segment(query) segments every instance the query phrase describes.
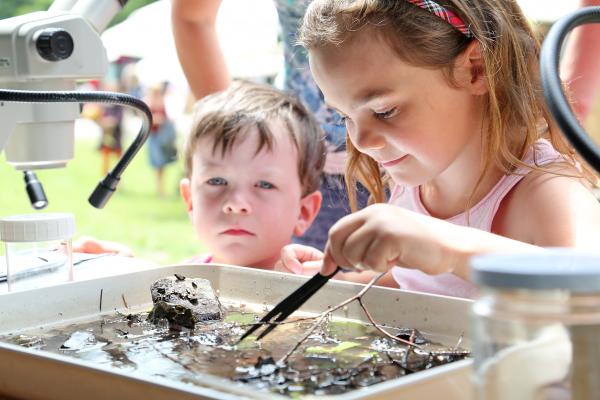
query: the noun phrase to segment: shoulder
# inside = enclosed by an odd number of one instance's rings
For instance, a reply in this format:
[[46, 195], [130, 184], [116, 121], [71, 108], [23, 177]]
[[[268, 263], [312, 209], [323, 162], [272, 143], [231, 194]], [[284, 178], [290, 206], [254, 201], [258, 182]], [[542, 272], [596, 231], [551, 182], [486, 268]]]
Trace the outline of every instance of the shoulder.
[[600, 233], [600, 205], [584, 180], [574, 177], [579, 173], [574, 168], [561, 164], [553, 164], [546, 167], [548, 171], [532, 170], [514, 187], [504, 200], [494, 221], [494, 230], [498, 233], [519, 240], [542, 246], [588, 246]]

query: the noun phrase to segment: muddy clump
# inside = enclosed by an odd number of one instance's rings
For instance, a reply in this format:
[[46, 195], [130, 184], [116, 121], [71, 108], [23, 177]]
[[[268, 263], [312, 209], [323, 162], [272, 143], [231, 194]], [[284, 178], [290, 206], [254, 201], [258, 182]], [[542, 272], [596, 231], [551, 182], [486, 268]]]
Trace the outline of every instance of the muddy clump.
[[196, 323], [206, 321], [217, 321], [222, 319], [222, 308], [209, 280], [196, 278], [192, 279], [176, 274], [176, 276], [159, 279], [151, 285], [151, 295], [154, 306], [148, 317], [149, 322], [157, 324], [165, 318], [169, 323], [169, 327], [173, 329], [185, 328], [194, 329]]

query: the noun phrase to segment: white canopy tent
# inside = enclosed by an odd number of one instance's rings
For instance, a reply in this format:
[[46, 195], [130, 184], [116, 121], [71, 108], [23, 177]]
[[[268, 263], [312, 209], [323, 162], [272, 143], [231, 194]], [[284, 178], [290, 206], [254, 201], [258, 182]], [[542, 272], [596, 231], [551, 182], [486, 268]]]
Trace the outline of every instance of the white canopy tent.
[[578, 8], [579, 0], [517, 0], [523, 11], [531, 20], [539, 22], [551, 22], [555, 21], [566, 14]]
[[[217, 32], [231, 72], [235, 77], [256, 78], [276, 75], [282, 68], [282, 51], [277, 39], [279, 31], [277, 15], [273, 0], [223, 0], [217, 20]], [[122, 56], [140, 58], [138, 72], [140, 80], [146, 84], [162, 80], [168, 80], [175, 84], [185, 85], [185, 80], [176, 55], [171, 28], [170, 10], [171, 4], [170, 0], [159, 0], [132, 13], [127, 20], [105, 31], [102, 35], [109, 59], [113, 61]], [[579, 0], [517, 0], [525, 12], [533, 21], [551, 22], [577, 8]]]
[[[282, 68], [282, 49], [277, 40], [279, 29], [276, 10], [272, 0], [224, 0], [220, 8], [217, 20], [217, 31], [228, 65], [233, 76], [252, 79], [276, 75]], [[123, 22], [108, 29], [101, 35], [110, 61], [114, 61], [123, 56], [140, 58], [137, 69], [138, 77], [142, 83], [149, 84], [159, 81], [167, 80], [174, 84], [185, 84], [185, 80], [177, 57], [172, 34], [170, 12], [171, 4], [170, 0], [160, 0], [135, 11]]]

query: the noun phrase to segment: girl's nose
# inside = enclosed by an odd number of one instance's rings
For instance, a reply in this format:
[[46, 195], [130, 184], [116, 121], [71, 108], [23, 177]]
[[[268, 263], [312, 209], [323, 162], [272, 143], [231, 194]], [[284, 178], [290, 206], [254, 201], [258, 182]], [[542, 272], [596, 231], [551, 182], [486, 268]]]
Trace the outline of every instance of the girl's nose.
[[223, 205], [223, 212], [226, 214], [250, 214], [252, 210], [249, 202], [244, 199], [243, 197], [238, 194], [232, 194]]
[[374, 150], [379, 149], [385, 146], [385, 140], [382, 134], [379, 133], [369, 125], [359, 125], [357, 124], [354, 128], [354, 132], [350, 136], [355, 146], [359, 150]]

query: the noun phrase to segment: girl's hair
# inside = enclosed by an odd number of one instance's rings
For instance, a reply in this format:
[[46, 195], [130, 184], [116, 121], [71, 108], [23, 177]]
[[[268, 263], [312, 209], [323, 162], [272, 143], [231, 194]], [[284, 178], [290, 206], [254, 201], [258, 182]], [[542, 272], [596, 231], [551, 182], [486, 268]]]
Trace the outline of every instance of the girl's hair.
[[[193, 155], [199, 139], [210, 135], [214, 140], [212, 152], [221, 151], [222, 155], [232, 150], [234, 143], [249, 132], [249, 127], [255, 127], [259, 135], [257, 154], [266, 146], [268, 150], [272, 150], [274, 141], [282, 135], [288, 135], [298, 150], [298, 172], [303, 191], [303, 196], [318, 190], [326, 156], [324, 135], [318, 123], [297, 98], [268, 86], [239, 81], [233, 83], [225, 90], [205, 97], [195, 104], [193, 125], [184, 147], [185, 167], [187, 176], [191, 177]], [[285, 132], [274, 131], [273, 122], [281, 122], [285, 128]]]
[[[437, 2], [460, 17], [474, 36], [469, 38], [443, 19], [404, 0], [314, 0], [308, 8], [299, 32], [298, 42], [309, 50], [331, 46], [340, 46], [351, 41], [359, 32], [367, 30], [376, 38], [388, 44], [402, 61], [415, 66], [440, 69], [444, 72], [450, 84], [457, 84], [452, 75], [455, 58], [474, 40], [480, 42], [488, 88], [484, 111], [487, 118], [483, 127], [484, 156], [482, 161], [483, 171], [477, 184], [494, 163], [506, 173], [514, 172], [517, 167], [526, 167], [521, 159], [540, 137], [547, 137], [556, 149], [565, 156], [565, 162], [575, 167], [580, 163], [582, 176], [594, 184], [596, 180], [593, 172], [576, 154], [561, 135], [544, 101], [539, 75], [539, 41], [515, 0], [445, 0]], [[358, 151], [347, 138], [348, 159], [346, 177], [351, 207], [356, 210], [355, 188], [357, 179], [371, 191], [372, 201], [385, 202], [385, 175], [374, 160]]]

